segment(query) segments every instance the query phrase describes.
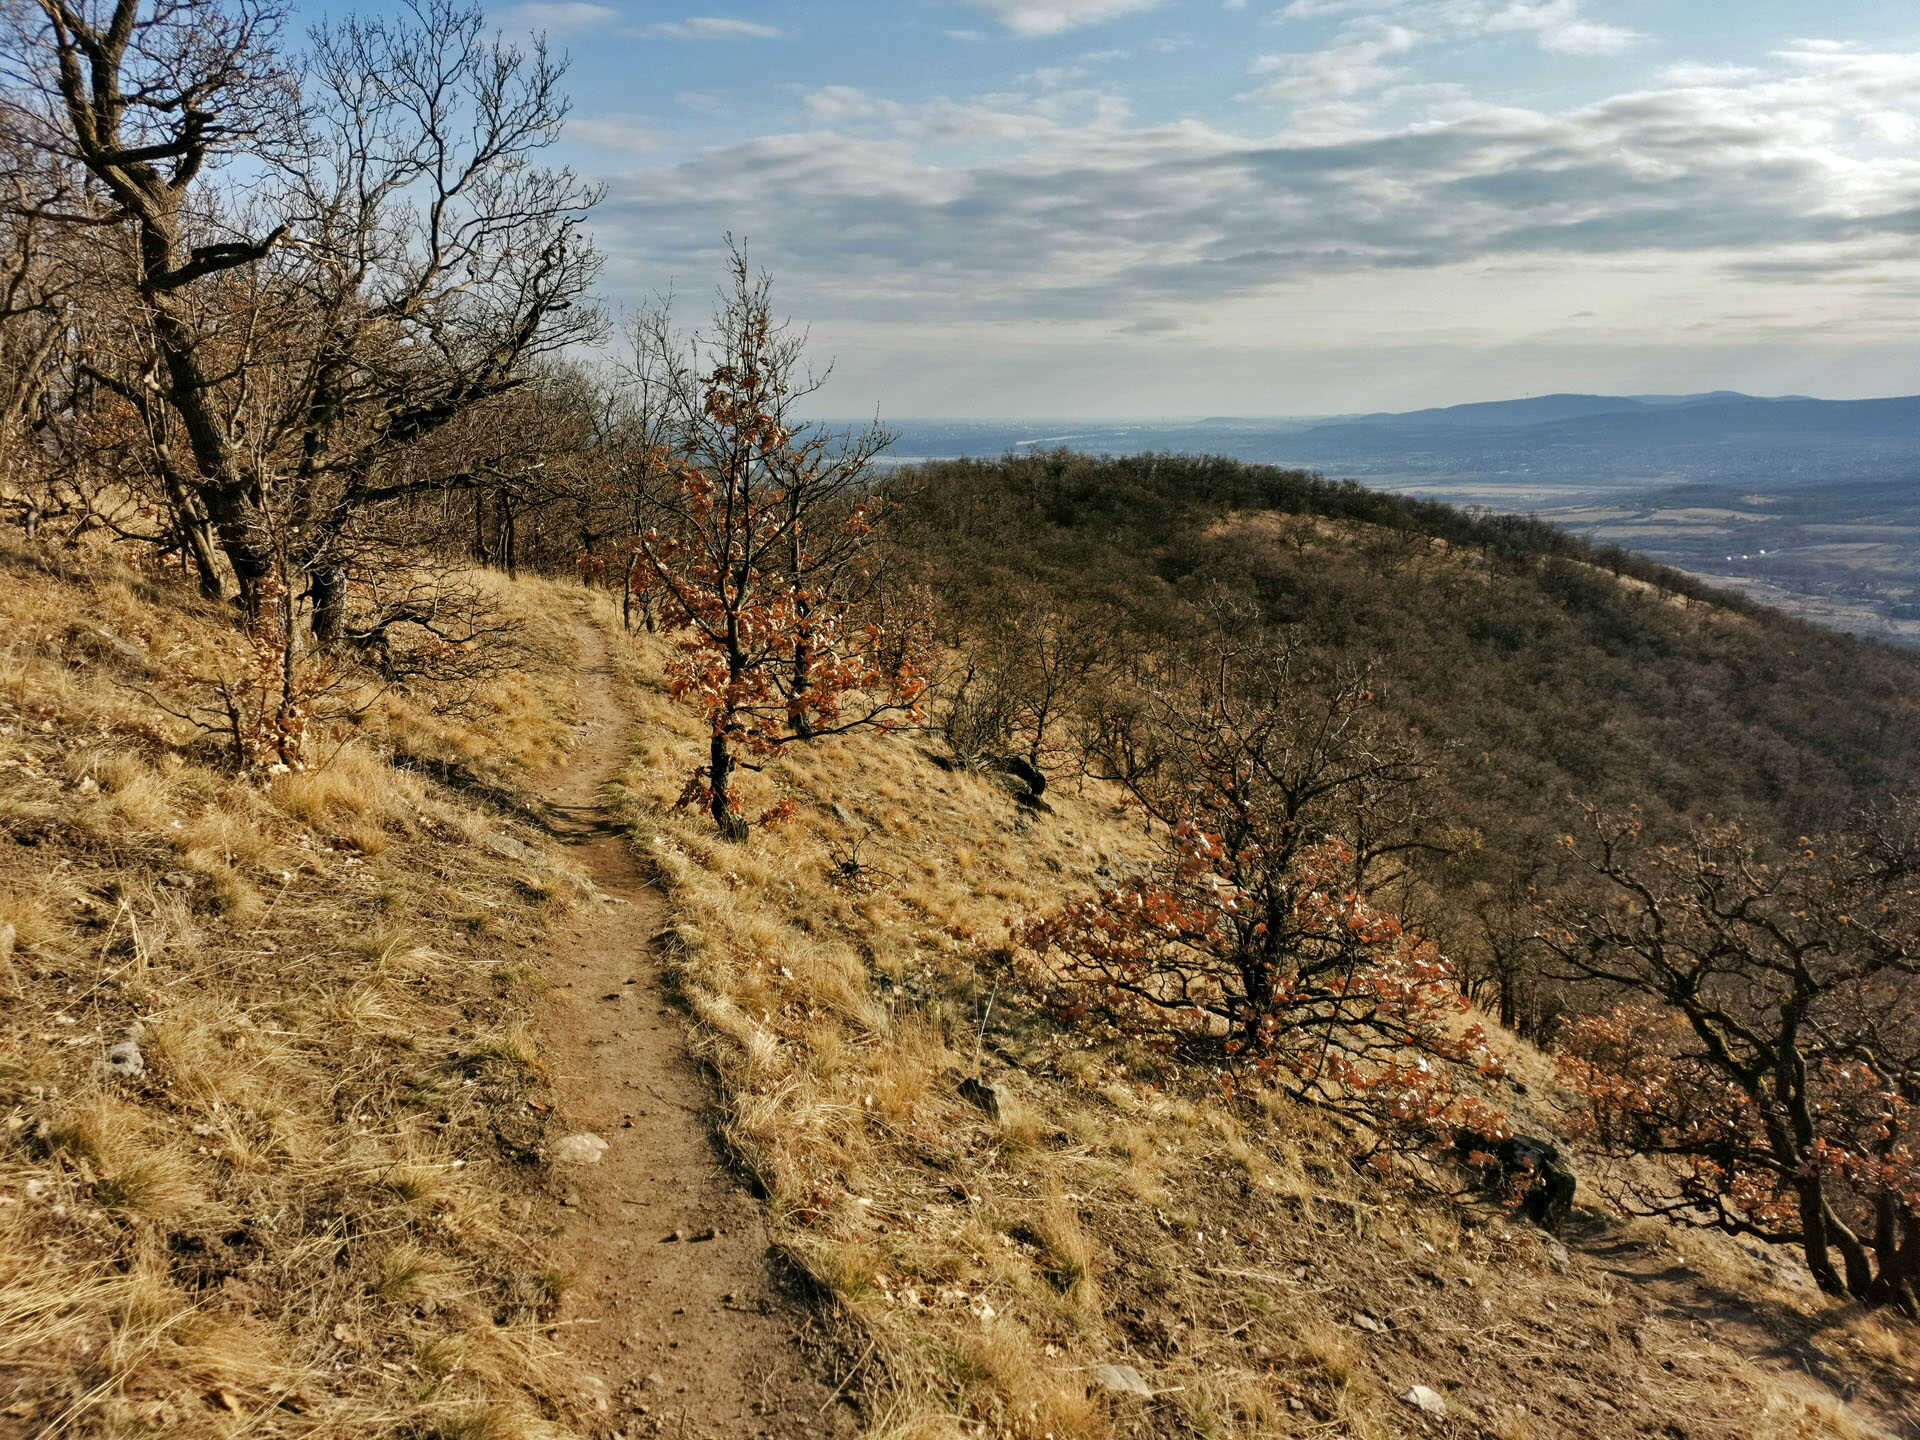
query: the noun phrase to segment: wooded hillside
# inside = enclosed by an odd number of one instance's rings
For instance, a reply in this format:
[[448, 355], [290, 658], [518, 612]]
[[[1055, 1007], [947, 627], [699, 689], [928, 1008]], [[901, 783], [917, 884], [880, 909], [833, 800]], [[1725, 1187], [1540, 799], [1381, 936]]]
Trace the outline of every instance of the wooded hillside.
[[[1250, 624], [1281, 626], [1331, 666], [1366, 670], [1387, 715], [1426, 741], [1446, 793], [1448, 874], [1492, 905], [1556, 868], [1555, 840], [1576, 826], [1580, 803], [1639, 808], [1652, 834], [1672, 836], [1705, 817], [1736, 818], [1778, 843], [1837, 824], [1908, 789], [1920, 756], [1920, 658], [1798, 622], [1616, 549], [1594, 547], [1530, 517], [1481, 514], [1294, 472], [1211, 458], [1160, 456], [1097, 459], [1065, 452], [918, 466], [891, 479], [901, 560], [943, 597], [961, 631], [1011, 677], [1036, 665], [1031, 615], [1057, 614], [1062, 641], [1053, 671], [1101, 667], [1211, 631]], [[1486, 945], [1469, 924], [1455, 939]]]

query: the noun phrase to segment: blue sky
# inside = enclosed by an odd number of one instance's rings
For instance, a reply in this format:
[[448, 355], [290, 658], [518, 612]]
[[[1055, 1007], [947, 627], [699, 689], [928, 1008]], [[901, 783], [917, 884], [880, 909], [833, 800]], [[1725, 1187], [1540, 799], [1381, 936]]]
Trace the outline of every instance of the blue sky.
[[1920, 8], [1903, 3], [1663, 0], [693, 0], [693, 8], [606, 0], [536, 0], [492, 12], [509, 33], [543, 28], [573, 59], [568, 161], [609, 185], [597, 223], [613, 299], [628, 306], [671, 284], [697, 312], [718, 275], [723, 232], [742, 234], [834, 372], [828, 408], [908, 417], [1289, 414], [1414, 406], [1555, 390], [1743, 390], [1865, 396], [1920, 389]]

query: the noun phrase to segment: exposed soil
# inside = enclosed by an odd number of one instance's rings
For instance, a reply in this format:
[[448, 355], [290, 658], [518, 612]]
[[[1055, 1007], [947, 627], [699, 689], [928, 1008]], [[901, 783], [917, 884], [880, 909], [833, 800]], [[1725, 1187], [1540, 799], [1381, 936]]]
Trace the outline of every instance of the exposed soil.
[[548, 793], [547, 820], [600, 891], [554, 932], [550, 974], [557, 988], [539, 1016], [559, 1100], [551, 1137], [590, 1133], [608, 1142], [597, 1164], [555, 1164], [570, 1284], [558, 1332], [588, 1380], [582, 1410], [598, 1416], [597, 1434], [611, 1436], [812, 1437], [851, 1427], [851, 1415], [814, 1373], [799, 1343], [806, 1312], [787, 1291], [769, 1248], [759, 1204], [729, 1173], [715, 1149], [706, 1115], [712, 1097], [706, 1078], [688, 1054], [684, 1020], [670, 1006], [653, 940], [665, 922], [664, 898], [644, 877], [599, 793], [625, 756], [629, 723], [617, 702], [606, 637], [585, 617], [580, 619], [582, 732], [570, 764]]
[[1690, 1268], [1673, 1250], [1631, 1238], [1592, 1210], [1580, 1210], [1564, 1236], [1570, 1247], [1602, 1272], [1622, 1282], [1652, 1323], [1663, 1324], [1677, 1342], [1689, 1335], [1706, 1336], [1765, 1367], [1788, 1390], [1811, 1402], [1841, 1402], [1864, 1434], [1894, 1440], [1920, 1440], [1920, 1375], [1846, 1356], [1832, 1332], [1851, 1312], [1816, 1299], [1811, 1277], [1783, 1250], [1772, 1252], [1784, 1292], [1768, 1302], [1724, 1286]]

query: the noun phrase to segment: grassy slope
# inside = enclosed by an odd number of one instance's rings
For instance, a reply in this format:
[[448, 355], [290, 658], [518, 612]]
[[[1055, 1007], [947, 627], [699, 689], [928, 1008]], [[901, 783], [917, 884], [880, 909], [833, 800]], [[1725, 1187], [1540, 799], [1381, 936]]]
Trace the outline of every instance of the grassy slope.
[[[143, 692], [167, 693], [228, 638], [224, 621], [172, 586], [113, 569], [63, 573], [7, 550], [0, 603], [0, 922], [14, 927], [0, 1001], [0, 1433], [533, 1436], [554, 1429], [562, 1375], [542, 1326], [560, 1282], [527, 1159], [540, 1149], [538, 1039], [520, 1027], [545, 921], [567, 887], [487, 848], [500, 818], [382, 762], [388, 747], [455, 762], [512, 789], [561, 749], [571, 649], [551, 586], [501, 587], [528, 627], [520, 673], [489, 692], [490, 713], [455, 725], [396, 703], [321, 775], [282, 777], [263, 791], [225, 777]], [[972, 961], [1005, 924], [1135, 863], [1146, 839], [1100, 786], [1050, 796], [1059, 813], [1028, 822], [982, 777], [943, 772], [906, 736], [830, 742], [790, 756], [771, 778], [803, 799], [800, 821], [741, 850], [669, 807], [701, 745], [696, 722], [661, 687], [662, 644], [636, 639], [624, 669], [644, 738], [626, 779], [638, 843], [674, 896], [677, 971], [720, 1084], [725, 1136], [767, 1193], [777, 1236], [838, 1298], [876, 1435], [1635, 1435], [1680, 1422], [1691, 1437], [1860, 1434], [1826, 1395], [1800, 1393], [1577, 1252], [1564, 1275], [1540, 1237], [1497, 1216], [1363, 1184], [1312, 1113], [1223, 1103], [1140, 1056], [1090, 1051], [978, 992]], [[1917, 1363], [1910, 1334], [1788, 1292], [1836, 1372], [1876, 1393]], [[1137, 1364], [1161, 1395], [1147, 1404], [1094, 1394], [1086, 1367], [1112, 1358]], [[1414, 1381], [1447, 1391], [1457, 1419], [1426, 1429], [1393, 1397]], [[137, 1025], [149, 1072], [133, 1083], [99, 1073], [106, 1048]], [[1728, 1290], [1759, 1283], [1738, 1253], [1702, 1246], [1693, 1263]], [[1010, 1091], [1004, 1114], [990, 1119], [955, 1088], [976, 1067]], [[867, 833], [864, 884], [835, 873], [846, 844]]]
[[[1665, 1434], [1745, 1440], [1862, 1434], [1854, 1414], [1742, 1358], [1750, 1335], [1714, 1336], [1661, 1302], [1675, 1293], [1705, 1305], [1715, 1289], [1759, 1294], [1759, 1266], [1728, 1246], [1692, 1246], [1693, 1273], [1661, 1232], [1608, 1234], [1614, 1257], [1557, 1256], [1540, 1234], [1484, 1207], [1457, 1205], [1363, 1182], [1317, 1116], [1285, 1103], [1229, 1104], [1144, 1056], [1090, 1049], [979, 990], [973, 959], [1003, 936], [1005, 920], [1082, 891], [1141, 856], [1141, 830], [1099, 784], [1048, 792], [1058, 813], [1029, 820], [986, 778], [944, 771], [909, 737], [860, 737], [788, 752], [758, 784], [795, 795], [800, 818], [744, 848], [717, 843], [701, 819], [669, 809], [702, 745], [696, 722], [659, 685], [665, 646], [639, 638], [626, 670], [645, 739], [625, 779], [637, 838], [675, 900], [678, 973], [721, 1086], [726, 1138], [766, 1192], [779, 1239], [839, 1299], [878, 1436], [1263, 1436], [1267, 1435], [1584, 1437]], [[1824, 1329], [1825, 1361], [1867, 1384], [1866, 1345], [1894, 1377], [1920, 1357], [1908, 1331], [1832, 1310], [1799, 1289], [1779, 1296], [1790, 1313]], [[1131, 1362], [1159, 1393], [1151, 1403], [1112, 1398], [1090, 1386], [1089, 1366]], [[1455, 1411], [1442, 1425], [1422, 1420], [1396, 1398], [1414, 1382], [1445, 1391]], [[1010, 1092], [1005, 1113], [992, 1119], [957, 1089], [976, 1068]], [[1656, 1293], [1610, 1272], [1626, 1255], [1651, 1275], [1680, 1266], [1677, 1292]], [[853, 885], [837, 869], [856, 837], [877, 874]], [[1520, 1056], [1540, 1094], [1544, 1062]]]
[[[555, 1377], [540, 1330], [558, 1282], [521, 1165], [540, 1140], [525, 1098], [541, 1078], [535, 1040], [520, 1026], [540, 932], [567, 885], [485, 847], [506, 822], [383, 760], [392, 746], [513, 786], [563, 750], [573, 650], [547, 586], [498, 587], [524, 625], [518, 674], [490, 683], [472, 720], [451, 721], [389, 696], [324, 770], [253, 785], [230, 776], [162, 705], [179, 706], [183, 675], [217, 666], [233, 631], [180, 586], [80, 556], [0, 549], [0, 1215], [0, 1435], [539, 1435]], [[127, 1079], [102, 1071], [109, 1046], [137, 1035], [147, 1073]]]

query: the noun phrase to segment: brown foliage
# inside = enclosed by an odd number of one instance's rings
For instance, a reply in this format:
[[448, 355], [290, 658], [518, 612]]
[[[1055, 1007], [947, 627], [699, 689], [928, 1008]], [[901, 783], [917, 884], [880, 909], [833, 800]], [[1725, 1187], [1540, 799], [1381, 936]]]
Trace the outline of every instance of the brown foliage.
[[1097, 896], [1075, 902], [1018, 929], [1018, 973], [1046, 1005], [1075, 1024], [1147, 1039], [1188, 1058], [1217, 1063], [1232, 1077], [1271, 1083], [1366, 1124], [1380, 1145], [1423, 1143], [1449, 1135], [1456, 1122], [1498, 1128], [1499, 1120], [1456, 1090], [1452, 1070], [1498, 1070], [1479, 1028], [1459, 1020], [1466, 1007], [1446, 959], [1369, 898], [1420, 841], [1416, 808], [1407, 804], [1425, 770], [1416, 752], [1375, 725], [1365, 678], [1320, 676], [1295, 648], [1280, 640], [1162, 666], [1139, 686], [1143, 709], [1109, 725], [1105, 744], [1119, 776], [1164, 835], [1161, 862]]
[[[735, 768], [755, 763], [783, 744], [916, 719], [924, 687], [913, 616], [883, 618], [870, 604], [877, 582], [867, 542], [881, 511], [864, 492], [863, 472], [886, 438], [879, 430], [837, 447], [828, 434], [794, 429], [789, 409], [803, 389], [796, 370], [800, 346], [771, 319], [768, 281], [754, 278], [737, 249], [712, 342], [654, 356], [667, 370], [663, 401], [679, 413], [679, 443], [652, 492], [659, 522], [633, 541], [644, 588], [656, 595], [666, 627], [679, 635], [679, 653], [667, 672], [671, 688], [699, 706], [711, 729], [708, 759], [690, 780], [681, 803], [701, 803], [723, 834], [739, 840], [749, 831], [732, 784]], [[761, 819], [783, 818], [778, 806]]]

